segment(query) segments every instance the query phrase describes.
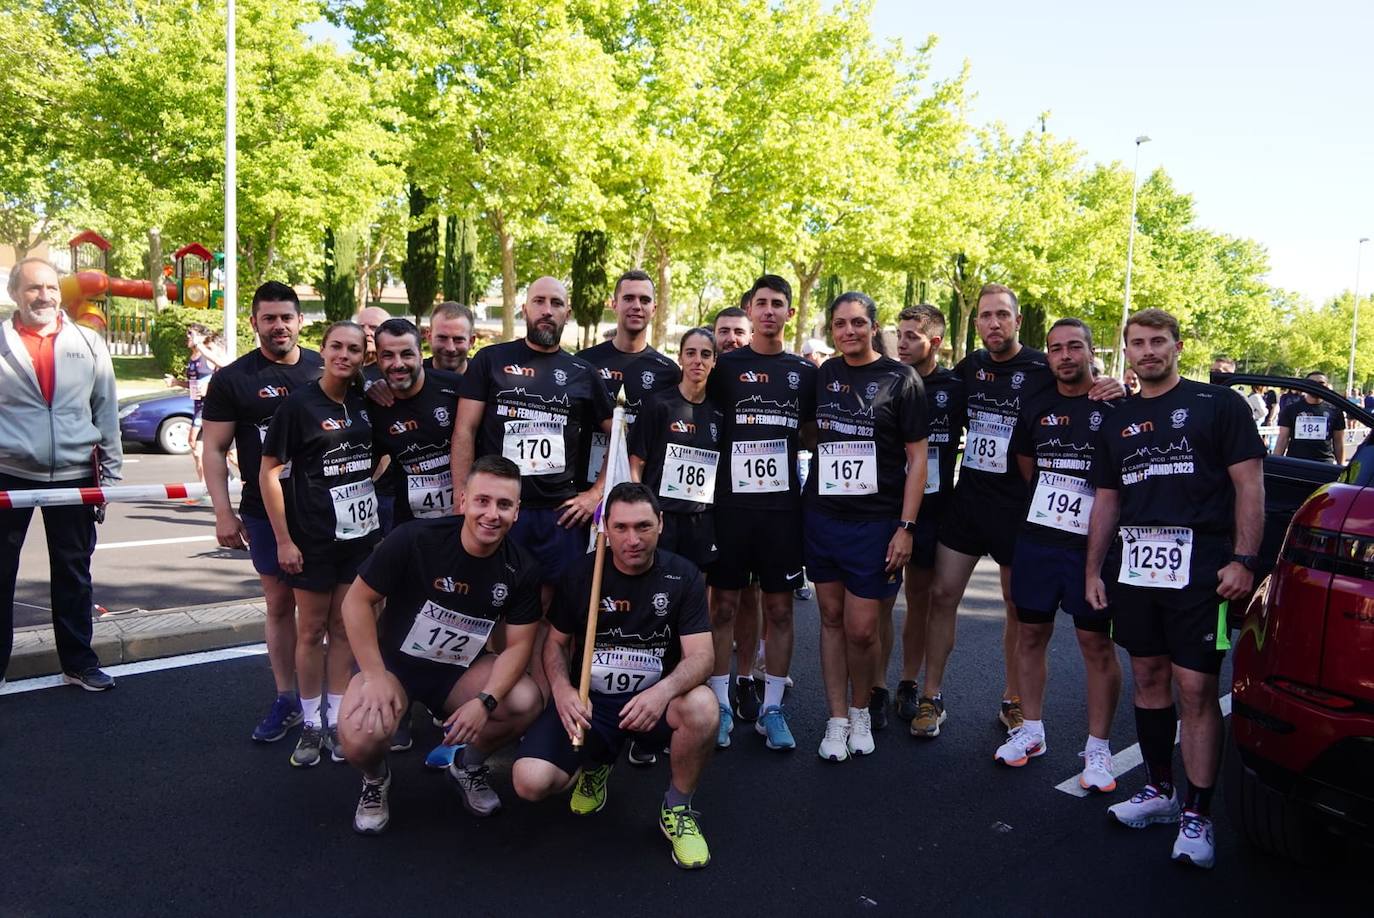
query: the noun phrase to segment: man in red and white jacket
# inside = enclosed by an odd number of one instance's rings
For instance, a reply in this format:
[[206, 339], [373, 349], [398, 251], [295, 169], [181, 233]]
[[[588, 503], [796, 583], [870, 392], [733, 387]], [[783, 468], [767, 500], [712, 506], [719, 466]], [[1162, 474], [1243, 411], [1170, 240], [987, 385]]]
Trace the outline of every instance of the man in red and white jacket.
[[[25, 258], [10, 273], [8, 291], [17, 308], [12, 319], [0, 325], [0, 491], [98, 486], [119, 480], [122, 464], [115, 379], [110, 355], [100, 334], [73, 323], [62, 311], [57, 268], [43, 259]], [[96, 540], [94, 508], [79, 505], [43, 507], [50, 566], [53, 628], [64, 681], [93, 692], [112, 689], [115, 681], [99, 668], [99, 661], [91, 646], [93, 601], [90, 563]], [[0, 685], [4, 680], [13, 644], [13, 599], [22, 546], [33, 511], [29, 509], [0, 510]]]

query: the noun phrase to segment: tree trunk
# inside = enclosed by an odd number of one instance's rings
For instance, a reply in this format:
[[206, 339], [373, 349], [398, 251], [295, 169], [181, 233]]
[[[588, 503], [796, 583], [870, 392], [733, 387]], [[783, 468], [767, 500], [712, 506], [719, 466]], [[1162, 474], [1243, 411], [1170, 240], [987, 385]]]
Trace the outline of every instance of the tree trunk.
[[671, 254], [668, 246], [661, 242], [656, 245], [657, 251], [657, 272], [656, 309], [652, 325], [652, 346], [663, 351], [672, 315], [671, 282]]
[[493, 221], [493, 228], [497, 235], [501, 254], [502, 290], [503, 311], [502, 316], [502, 341], [509, 341], [515, 337], [514, 329], [516, 306], [516, 290], [515, 241], [512, 234], [507, 232], [502, 218], [498, 214]]
[[794, 335], [794, 352], [800, 354], [805, 340], [810, 337], [810, 304], [812, 291], [823, 268], [823, 260], [819, 259], [810, 269], [799, 263], [793, 261], [792, 265], [798, 276], [798, 287], [795, 300], [796, 312], [796, 323]]
[[[162, 251], [160, 230], [155, 227], [149, 229], [148, 234], [149, 245], [148, 262], [148, 276], [152, 286], [154, 311], [158, 312], [165, 308], [168, 304], [164, 286], [162, 282]], [[179, 298], [184, 303], [184, 291], [178, 290]]]

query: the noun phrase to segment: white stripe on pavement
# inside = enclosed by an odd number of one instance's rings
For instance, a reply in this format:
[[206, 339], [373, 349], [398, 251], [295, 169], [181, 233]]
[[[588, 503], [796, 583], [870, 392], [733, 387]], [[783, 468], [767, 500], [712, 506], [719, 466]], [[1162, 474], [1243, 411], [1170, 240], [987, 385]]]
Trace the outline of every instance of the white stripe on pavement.
[[[1113, 753], [1113, 777], [1118, 778], [1144, 763], [1138, 742], [1119, 752]], [[1056, 785], [1055, 789], [1075, 797], [1086, 797], [1090, 793], [1079, 785], [1079, 774], [1075, 774]], [[1223, 719], [1231, 714], [1232, 695], [1229, 693], [1219, 699]], [[1175, 745], [1179, 740], [1179, 726], [1176, 726]]]
[[[120, 677], [254, 656], [266, 655], [266, 643], [249, 645], [104, 667], [105, 671], [112, 676]], [[0, 696], [35, 691], [64, 685], [61, 675], [52, 675], [11, 682], [0, 688]]]
[[216, 537], [212, 535], [206, 536], [194, 536], [158, 539], [140, 540], [119, 542], [97, 543], [95, 551], [122, 548], [133, 548], [207, 541], [216, 541]]

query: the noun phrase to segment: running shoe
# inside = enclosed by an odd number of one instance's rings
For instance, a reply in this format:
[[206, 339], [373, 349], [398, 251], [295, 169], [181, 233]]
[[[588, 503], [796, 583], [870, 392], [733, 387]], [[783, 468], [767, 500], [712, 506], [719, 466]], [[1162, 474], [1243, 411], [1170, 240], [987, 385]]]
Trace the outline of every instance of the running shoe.
[[324, 731], [321, 726], [307, 723], [302, 730], [296, 746], [290, 758], [291, 765], [297, 767], [313, 767], [320, 762], [325, 741]]
[[868, 708], [872, 729], [876, 731], [885, 729], [888, 724], [888, 707], [890, 694], [885, 687], [873, 687]]
[[401, 715], [391, 741], [390, 752], [403, 752], [409, 750], [413, 744], [410, 715], [409, 709]]
[[502, 806], [501, 800], [490, 784], [490, 768], [485, 765], [470, 769], [455, 763], [446, 770], [458, 792], [464, 807], [475, 816], [484, 817], [492, 815], [499, 811]]
[[918, 687], [915, 681], [902, 680], [898, 685], [895, 696], [895, 713], [898, 718], [906, 722], [910, 722], [917, 716], [919, 705], [919, 694]]
[[700, 814], [685, 805], [668, 808], [665, 803], [660, 809], [660, 827], [672, 847], [673, 862], [685, 869], [698, 869], [706, 866], [710, 859], [708, 847], [701, 832], [698, 820]]
[[435, 770], [445, 770], [452, 766], [459, 751], [463, 748], [462, 744], [451, 746], [445, 745], [441, 743], [432, 749], [426, 756], [424, 763], [424, 767]]
[[850, 708], [849, 713], [850, 727], [848, 739], [848, 749], [851, 754], [860, 756], [871, 754], [875, 749], [870, 716], [870, 711], [866, 708]]
[[327, 729], [326, 739], [326, 743], [330, 751], [331, 760], [336, 763], [342, 763], [346, 761], [346, 757], [339, 738], [337, 726], [332, 726]]
[[651, 750], [641, 746], [637, 740], [631, 740], [627, 754], [627, 760], [631, 766], [647, 768], [656, 765], [657, 755]]
[[730, 744], [731, 740], [730, 736], [733, 729], [734, 721], [733, 715], [729, 707], [725, 705], [719, 705], [719, 712], [720, 717], [718, 730], [717, 743], [717, 748], [728, 748]]
[[101, 692], [109, 690], [115, 687], [115, 680], [98, 667], [90, 667], [77, 672], [63, 672], [62, 681], [67, 684], [73, 685], [90, 692]]
[[1211, 819], [1185, 809], [1179, 819], [1179, 830], [1171, 855], [1173, 860], [1210, 870], [1215, 864], [1215, 850], [1213, 824]]
[[850, 728], [850, 723], [846, 718], [832, 717], [827, 720], [824, 735], [818, 750], [818, 755], [823, 759], [836, 762], [844, 761], [849, 757], [848, 743]]
[[[760, 652], [756, 659], [751, 671], [752, 678], [762, 686], [764, 684], [766, 676], [766, 666], [764, 658], [764, 654]], [[787, 689], [794, 688], [793, 678], [789, 675], [784, 678], [784, 684]], [[761, 687], [759, 692], [762, 693]]]
[[267, 714], [255, 728], [252, 735], [252, 741], [267, 743], [275, 742], [283, 738], [291, 728], [302, 720], [302, 712], [299, 700], [294, 693], [282, 693], [277, 696]]
[[1044, 735], [1033, 733], [1022, 725], [1011, 731], [1006, 741], [996, 751], [994, 755], [995, 760], [1005, 765], [1016, 767], [1024, 766], [1030, 759], [1044, 754], [1048, 750]]
[[579, 815], [589, 815], [600, 811], [606, 804], [608, 793], [608, 781], [612, 768], [609, 764], [594, 768], [582, 768], [576, 780], [570, 802], [570, 808], [573, 813]]
[[737, 679], [735, 683], [736, 694], [735, 709], [735, 718], [745, 722], [757, 721], [762, 704], [763, 690], [763, 679], [750, 679]]
[[1116, 781], [1113, 775], [1113, 764], [1110, 750], [1100, 749], [1085, 750], [1079, 754], [1084, 760], [1084, 768], [1079, 778], [1080, 785], [1083, 789], [1106, 793], [1116, 790]]
[[786, 721], [785, 715], [781, 707], [777, 705], [771, 705], [762, 710], [755, 724], [755, 731], [761, 735], [765, 736], [767, 748], [782, 751], [789, 751], [795, 748], [795, 741]]
[[921, 738], [933, 738], [939, 735], [941, 726], [947, 718], [947, 713], [941, 697], [931, 698], [923, 695], [919, 698], [917, 714], [910, 723], [910, 735]]
[[353, 827], [357, 833], [371, 835], [380, 834], [386, 827], [389, 821], [389, 807], [388, 800], [391, 777], [389, 769], [382, 779], [364, 778], [361, 794], [355, 812]]
[[1180, 817], [1180, 807], [1176, 789], [1167, 798], [1153, 785], [1148, 784], [1128, 800], [1113, 805], [1108, 808], [1109, 815], [1122, 824], [1132, 828], [1144, 828], [1153, 824], [1176, 823]]
[[1009, 731], [1013, 731], [1021, 727], [1025, 720], [1022, 712], [1021, 701], [1017, 695], [1009, 699], [1004, 699], [1001, 703], [998, 719], [1003, 726]]

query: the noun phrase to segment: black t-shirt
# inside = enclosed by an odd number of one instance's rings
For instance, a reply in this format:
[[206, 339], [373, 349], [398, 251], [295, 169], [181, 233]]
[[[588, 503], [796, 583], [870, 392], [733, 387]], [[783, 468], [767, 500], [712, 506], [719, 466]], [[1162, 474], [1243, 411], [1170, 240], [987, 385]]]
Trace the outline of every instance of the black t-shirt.
[[419, 517], [432, 517], [452, 514], [455, 494], [450, 472], [451, 431], [456, 411], [460, 376], [440, 370], [426, 370], [421, 390], [410, 398], [396, 397], [391, 407], [374, 404], [370, 407], [374, 431], [374, 450], [377, 455], [390, 455], [396, 483], [395, 525]]
[[[710, 633], [704, 576], [690, 560], [660, 549], [650, 570], [638, 576], [621, 574], [610, 555], [605, 559], [594, 651], [591, 692], [599, 694], [624, 694], [642, 691], [670, 673], [681, 659], [681, 635]], [[575, 685], [580, 667], [580, 645], [585, 636], [594, 560], [590, 556], [573, 567], [561, 581], [548, 614], [550, 626], [575, 638], [571, 662]]]
[[1234, 528], [1234, 489], [1227, 471], [1231, 465], [1265, 456], [1265, 450], [1244, 397], [1230, 389], [1183, 379], [1170, 391], [1154, 398], [1135, 396], [1123, 401], [1101, 432], [1093, 472], [1096, 486], [1120, 491], [1120, 525], [1189, 527], [1197, 534], [1229, 538]]
[[954, 486], [955, 459], [966, 420], [966, 396], [963, 382], [959, 375], [948, 369], [938, 367], [922, 380], [926, 398], [927, 414], [929, 464], [926, 485], [918, 519], [939, 519], [947, 505]]
[[485, 645], [491, 624], [503, 619], [516, 626], [540, 621], [540, 570], [533, 557], [509, 539], [504, 539], [492, 555], [479, 558], [468, 553], [461, 541], [464, 517], [449, 515], [442, 518], [415, 520], [392, 531], [361, 567], [358, 574], [372, 589], [388, 598], [378, 624], [379, 644], [385, 654], [397, 651], [420, 660], [420, 665], [469, 665]]
[[317, 382], [291, 393], [273, 417], [262, 445], [263, 453], [290, 465], [289, 475], [282, 480], [288, 526], [292, 540], [302, 552], [323, 550], [335, 541], [361, 540], [359, 544], [375, 543], [380, 536], [376, 495], [373, 483], [372, 431], [365, 397], [351, 386], [341, 404], [327, 396]]
[[241, 514], [266, 518], [258, 483], [262, 442], [274, 413], [291, 392], [317, 380], [323, 373], [323, 360], [318, 352], [301, 347], [295, 364], [276, 363], [270, 360], [257, 349], [240, 357], [213, 375], [203, 405], [203, 420], [234, 423], [238, 461], [243, 483], [239, 510]]
[[[641, 480], [658, 496], [663, 512], [700, 513], [710, 509], [714, 500], [715, 482], [719, 467], [723, 413], [708, 400], [698, 403], [689, 402], [676, 386], [649, 396], [641, 407], [638, 420], [629, 433], [628, 453], [645, 461]], [[705, 500], [684, 499], [684, 495], [705, 495]]]
[[1315, 405], [1310, 404], [1303, 398], [1288, 405], [1280, 411], [1277, 423], [1279, 427], [1290, 428], [1290, 437], [1286, 454], [1291, 457], [1335, 463], [1334, 438], [1343, 435], [1346, 425], [1344, 412], [1325, 402]]
[[475, 456], [502, 454], [522, 468], [522, 504], [531, 509], [555, 507], [577, 494], [574, 481], [578, 458], [592, 432], [613, 415], [613, 405], [593, 366], [561, 350], [549, 353], [531, 349], [523, 339], [484, 347], [471, 360], [460, 387], [460, 396], [486, 404], [477, 438]]
[[1086, 394], [1074, 397], [1062, 396], [1056, 387], [1045, 392], [1022, 413], [1013, 436], [1012, 447], [1014, 456], [1030, 456], [1035, 463], [1029, 486], [1030, 497], [1021, 528], [1021, 536], [1042, 545], [1081, 550], [1086, 548], [1087, 529], [1093, 500], [1093, 466], [1098, 438], [1105, 425], [1111, 425], [1118, 401], [1090, 401]]
[[912, 367], [881, 355], [875, 361], [860, 367], [850, 366], [843, 357], [832, 357], [820, 367], [816, 382], [817, 443], [806, 485], [806, 500], [809, 507], [835, 519], [875, 521], [897, 520], [901, 515], [907, 465], [906, 445], [928, 438], [925, 394], [919, 375]]
[[747, 346], [722, 354], [708, 379], [707, 396], [724, 414], [722, 467], [717, 478], [716, 505], [758, 510], [797, 510], [800, 494], [797, 470], [800, 425], [815, 421], [816, 367], [808, 360], [786, 352], [764, 356]]
[[[620, 351], [609, 340], [578, 352], [577, 357], [586, 361], [597, 369], [613, 403], [623, 389], [627, 430], [632, 431], [638, 414], [646, 397], [653, 393], [678, 385], [681, 379], [681, 369], [668, 357], [649, 346], [638, 352], [629, 353]], [[608, 435], [595, 430], [587, 442], [587, 448], [579, 457], [578, 484], [583, 490], [595, 481], [600, 471], [609, 440]]]
[[1026, 488], [1010, 452], [1010, 440], [1021, 411], [1054, 384], [1054, 377], [1042, 352], [1023, 345], [1015, 356], [1004, 362], [995, 361], [984, 348], [965, 357], [953, 370], [964, 382], [967, 398], [967, 432], [957, 492], [963, 500], [973, 499], [981, 504], [991, 504], [1000, 512], [1019, 512], [1026, 500]]
[[466, 363], [463, 371], [456, 371], [444, 370], [435, 366], [433, 356], [423, 358], [422, 363], [423, 368], [427, 372], [434, 370], [451, 374], [460, 377], [466, 372]]
[[[379, 498], [393, 501], [397, 494], [399, 477], [394, 464], [390, 464], [374, 481], [374, 487]], [[378, 363], [374, 361], [361, 367], [365, 391], [375, 384], [386, 385], [384, 375]], [[380, 407], [376, 402], [369, 402], [374, 409]]]

